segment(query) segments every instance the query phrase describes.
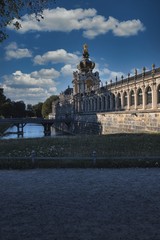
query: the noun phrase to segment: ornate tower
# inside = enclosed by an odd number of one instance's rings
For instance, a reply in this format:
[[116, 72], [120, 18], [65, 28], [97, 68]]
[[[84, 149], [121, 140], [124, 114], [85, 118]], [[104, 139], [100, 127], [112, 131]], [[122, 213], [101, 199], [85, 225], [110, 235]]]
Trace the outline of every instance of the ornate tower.
[[77, 66], [78, 71], [74, 72], [73, 73], [73, 82], [72, 80], [73, 86], [73, 95], [75, 95], [80, 94], [81, 96], [92, 91], [96, 91], [99, 87], [100, 83], [99, 74], [98, 72], [93, 73], [92, 70], [94, 69], [95, 65], [95, 63], [89, 59], [89, 56], [88, 47], [85, 43], [83, 46], [83, 58]]

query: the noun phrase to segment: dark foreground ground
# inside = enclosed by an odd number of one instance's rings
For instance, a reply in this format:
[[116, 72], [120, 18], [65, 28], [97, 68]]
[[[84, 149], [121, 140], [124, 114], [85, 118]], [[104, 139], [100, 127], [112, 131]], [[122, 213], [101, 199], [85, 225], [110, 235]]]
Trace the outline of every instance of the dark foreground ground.
[[148, 169], [54, 169], [46, 170], [40, 169], [24, 171], [12, 171], [0, 170], [0, 239], [3, 240], [81, 240], [141, 240], [160, 240], [160, 169], [156, 168]]

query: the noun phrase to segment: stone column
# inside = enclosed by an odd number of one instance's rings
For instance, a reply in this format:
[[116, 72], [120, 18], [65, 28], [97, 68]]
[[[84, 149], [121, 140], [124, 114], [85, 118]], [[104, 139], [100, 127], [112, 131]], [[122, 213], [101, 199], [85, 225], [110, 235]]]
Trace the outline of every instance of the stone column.
[[143, 107], [142, 107], [144, 111], [146, 108], [146, 99], [145, 86], [143, 84], [142, 88], [142, 92], [143, 96], [142, 94], [143, 103]]
[[76, 98], [75, 101], [75, 112], [78, 112], [78, 102], [77, 104], [78, 100]]
[[121, 109], [124, 109], [124, 93], [122, 91], [121, 96]]
[[153, 82], [152, 87], [152, 109], [156, 109], [157, 107], [157, 94], [156, 87], [156, 83]]
[[77, 109], [79, 113], [80, 111], [80, 100], [78, 98], [77, 105]]
[[115, 109], [116, 111], [119, 110], [119, 98], [118, 100], [119, 96], [118, 94], [115, 94]]
[[135, 97], [134, 95], [135, 99], [135, 111], [137, 108], [137, 88], [135, 86]]
[[130, 110], [130, 92], [128, 88], [127, 93], [128, 98], [127, 105], [127, 110]]

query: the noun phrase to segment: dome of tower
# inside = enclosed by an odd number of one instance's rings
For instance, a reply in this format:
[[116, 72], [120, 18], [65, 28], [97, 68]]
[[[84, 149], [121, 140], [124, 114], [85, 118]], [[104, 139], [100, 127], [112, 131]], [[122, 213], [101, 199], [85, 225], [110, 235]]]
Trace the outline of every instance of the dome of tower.
[[90, 70], [92, 71], [94, 69], [95, 65], [95, 63], [89, 59], [89, 57], [88, 48], [86, 44], [84, 44], [83, 49], [83, 58], [81, 62], [80, 60], [80, 62], [77, 66], [78, 69], [82, 72], [88, 72]]

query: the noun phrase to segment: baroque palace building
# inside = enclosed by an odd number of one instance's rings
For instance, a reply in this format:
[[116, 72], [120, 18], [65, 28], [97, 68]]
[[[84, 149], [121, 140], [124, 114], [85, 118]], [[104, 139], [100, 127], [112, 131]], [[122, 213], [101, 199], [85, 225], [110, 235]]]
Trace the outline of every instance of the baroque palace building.
[[[68, 87], [59, 97], [59, 102], [53, 105], [53, 115], [57, 117], [63, 117], [70, 116], [74, 117], [75, 123], [76, 121], [83, 122], [97, 122], [102, 124], [102, 133], [107, 133], [108, 125], [113, 131], [111, 124], [116, 124], [116, 132], [120, 131], [117, 129], [121, 126], [123, 132], [134, 130], [135, 131], [141, 131], [139, 130], [145, 131], [144, 127], [141, 127], [140, 121], [141, 122], [149, 121], [149, 125], [146, 131], [154, 131], [160, 130], [160, 68], [155, 68], [154, 63], [152, 66], [152, 70], [146, 71], [145, 66], [139, 74], [135, 68], [135, 75], [131, 77], [129, 73], [126, 79], [122, 76], [119, 81], [116, 76], [115, 82], [111, 80], [103, 87], [100, 79], [99, 72], [94, 72], [95, 64], [89, 57], [89, 53], [86, 43], [83, 47], [83, 57], [77, 67], [77, 71], [73, 73], [73, 88]], [[128, 118], [130, 116], [140, 116], [137, 120]], [[152, 116], [148, 114], [155, 113], [156, 120], [155, 122]], [[154, 123], [156, 124], [156, 128], [153, 127]], [[126, 131], [126, 125], [129, 127]], [[128, 123], [124, 122], [128, 119]], [[132, 126], [129, 125], [132, 121]], [[134, 129], [134, 123], [135, 125], [135, 130]]]

